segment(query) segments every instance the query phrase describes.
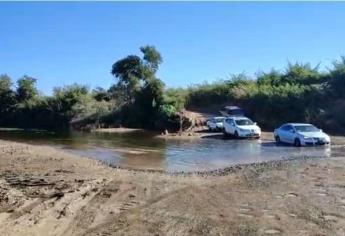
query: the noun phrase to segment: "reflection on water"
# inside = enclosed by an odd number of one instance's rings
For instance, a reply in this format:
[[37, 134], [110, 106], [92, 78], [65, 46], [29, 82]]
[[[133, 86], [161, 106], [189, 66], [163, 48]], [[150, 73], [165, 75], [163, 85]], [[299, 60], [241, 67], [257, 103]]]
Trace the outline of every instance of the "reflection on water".
[[4, 139], [27, 142], [33, 144], [44, 144], [62, 148], [70, 152], [102, 161], [108, 164], [133, 168], [160, 169], [168, 171], [183, 171], [210, 170], [224, 167], [236, 164], [240, 164], [275, 160], [305, 156], [326, 157], [331, 155], [331, 151], [329, 147], [318, 147], [298, 148], [287, 146], [278, 146], [273, 142], [263, 142], [259, 140], [232, 140], [214, 139], [210, 138], [206, 139], [184, 140], [167, 140], [155, 138], [154, 134], [142, 131], [124, 134], [98, 133], [88, 133], [76, 132], [56, 134], [55, 133], [33, 132], [14, 131], [8, 132], [0, 131], [0, 138]]

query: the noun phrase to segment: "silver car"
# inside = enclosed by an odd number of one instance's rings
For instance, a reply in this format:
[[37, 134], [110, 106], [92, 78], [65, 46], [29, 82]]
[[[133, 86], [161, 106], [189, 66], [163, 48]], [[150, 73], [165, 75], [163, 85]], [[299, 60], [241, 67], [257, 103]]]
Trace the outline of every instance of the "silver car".
[[277, 143], [285, 143], [292, 144], [295, 146], [320, 145], [326, 145], [330, 144], [330, 137], [320, 129], [311, 124], [303, 123], [287, 123], [278, 128], [274, 130], [274, 136]]
[[209, 130], [214, 131], [219, 131], [223, 130], [223, 121], [225, 117], [220, 116], [218, 117], [214, 117], [208, 120], [207, 121], [206, 125], [208, 126]]

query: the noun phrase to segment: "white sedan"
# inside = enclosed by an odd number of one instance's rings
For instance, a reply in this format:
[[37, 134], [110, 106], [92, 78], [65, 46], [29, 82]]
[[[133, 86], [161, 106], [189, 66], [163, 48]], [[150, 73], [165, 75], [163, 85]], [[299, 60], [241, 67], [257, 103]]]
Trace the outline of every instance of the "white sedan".
[[261, 134], [261, 130], [259, 126], [258, 125], [248, 118], [241, 116], [237, 117], [231, 117], [225, 118], [224, 123], [223, 121], [224, 131], [223, 129], [224, 135], [229, 135], [233, 136], [237, 138], [260, 138]]
[[221, 117], [222, 116], [218, 117], [214, 117], [208, 120], [206, 124], [211, 131], [222, 130], [223, 130], [223, 121], [225, 117]]
[[284, 125], [274, 130], [274, 136], [277, 143], [283, 142], [284, 143], [292, 144], [295, 146], [320, 145], [330, 144], [330, 137], [320, 129], [316, 128], [314, 125], [302, 123], [289, 123]]

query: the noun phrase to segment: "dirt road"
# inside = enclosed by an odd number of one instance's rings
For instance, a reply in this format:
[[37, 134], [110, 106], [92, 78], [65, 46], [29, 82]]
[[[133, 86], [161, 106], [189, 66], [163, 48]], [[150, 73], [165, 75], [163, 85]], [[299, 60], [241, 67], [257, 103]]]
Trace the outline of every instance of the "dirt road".
[[345, 235], [345, 160], [342, 156], [324, 159], [308, 159], [277, 163], [273, 165], [254, 165], [244, 166], [224, 176], [210, 175], [173, 176], [160, 173], [138, 172], [111, 168], [89, 159], [77, 157], [47, 146], [34, 146], [4, 141], [0, 141], [0, 235], [159, 235], [341, 235]]

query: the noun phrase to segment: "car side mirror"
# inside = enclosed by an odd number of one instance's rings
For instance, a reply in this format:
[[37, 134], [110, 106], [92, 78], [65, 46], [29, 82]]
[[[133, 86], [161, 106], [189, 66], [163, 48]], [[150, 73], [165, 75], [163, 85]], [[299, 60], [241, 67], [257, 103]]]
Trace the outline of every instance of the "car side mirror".
[[254, 122], [254, 125], [257, 125], [257, 122]]

